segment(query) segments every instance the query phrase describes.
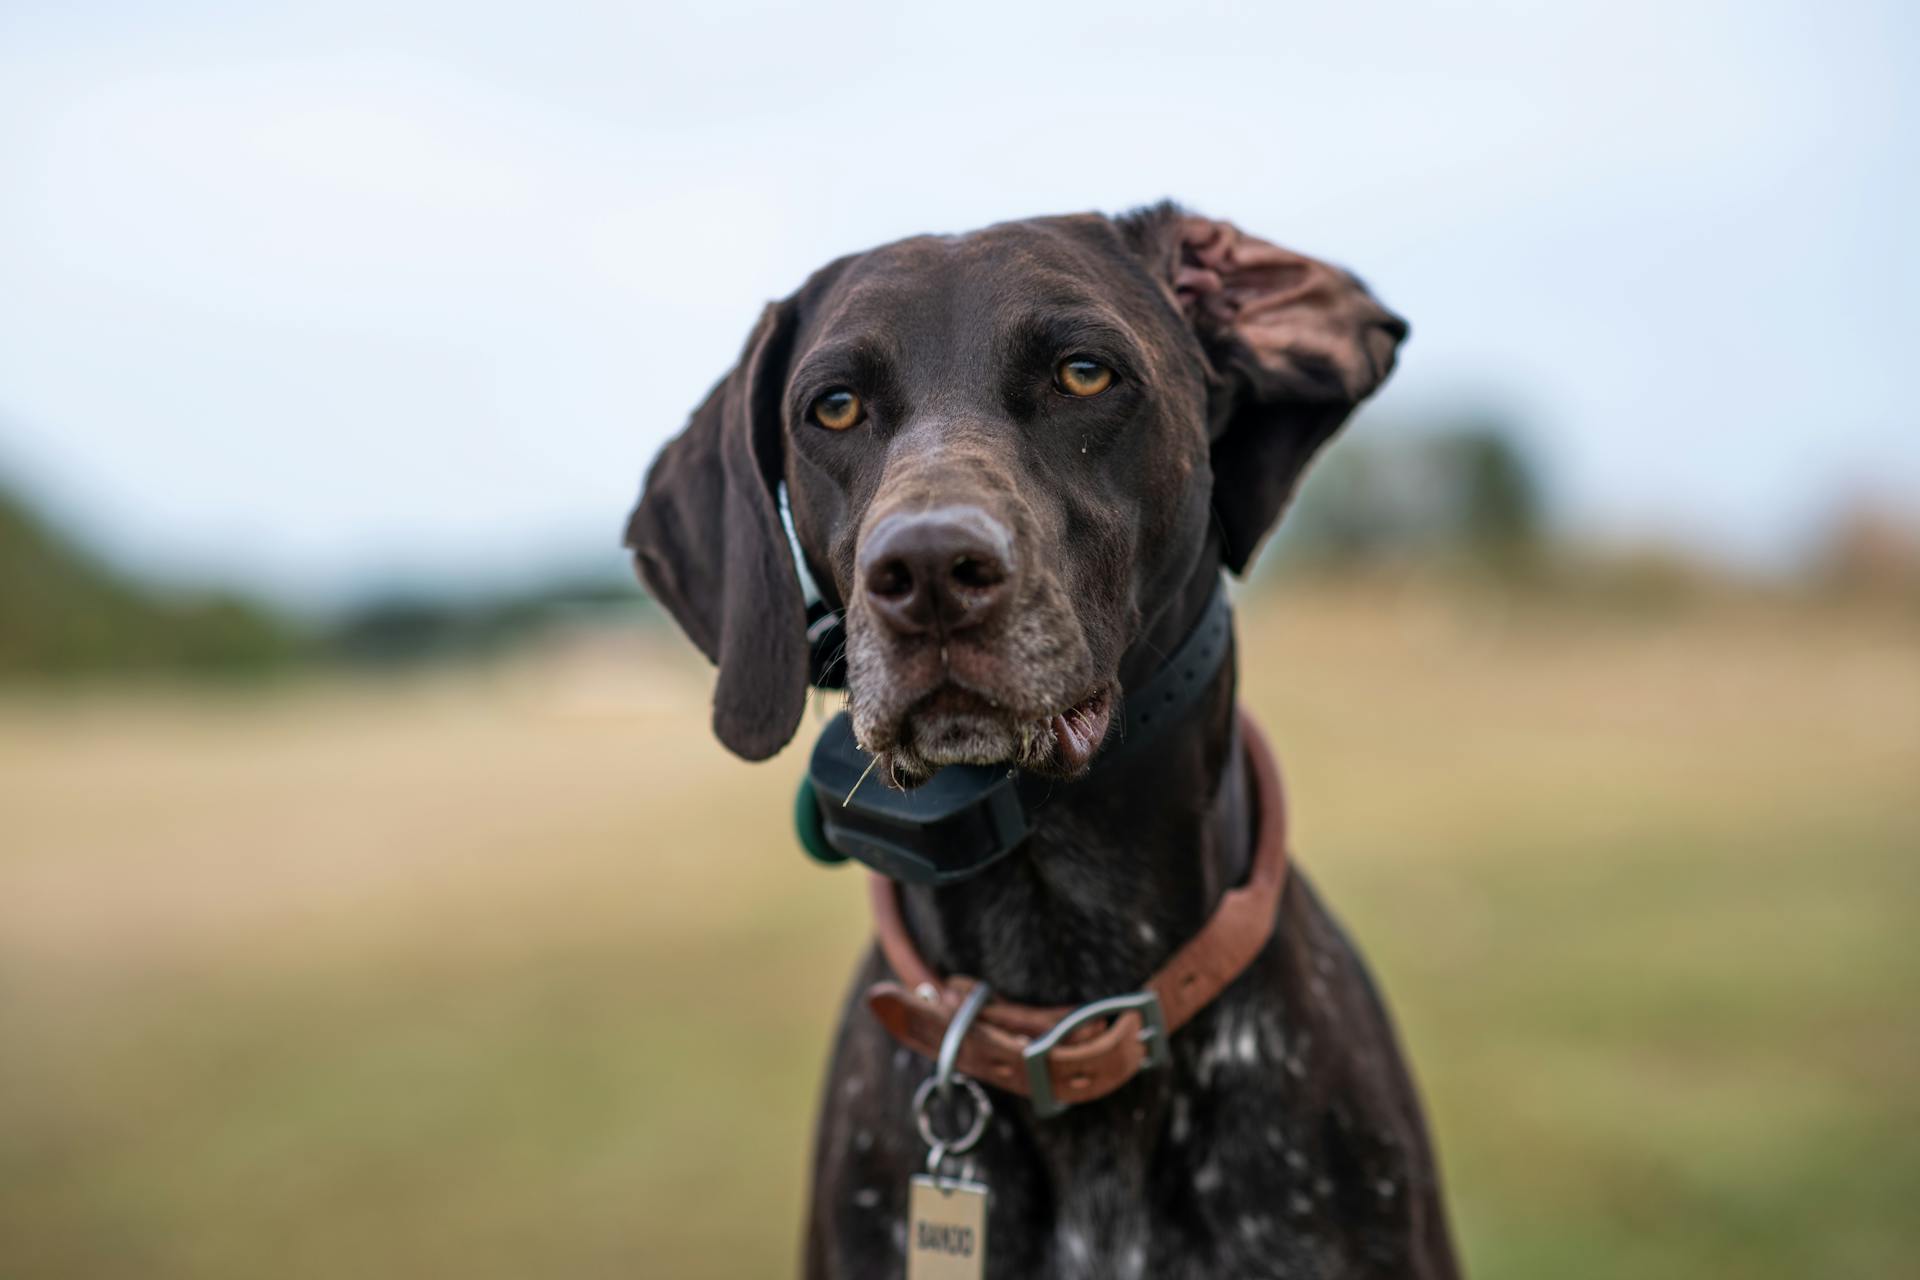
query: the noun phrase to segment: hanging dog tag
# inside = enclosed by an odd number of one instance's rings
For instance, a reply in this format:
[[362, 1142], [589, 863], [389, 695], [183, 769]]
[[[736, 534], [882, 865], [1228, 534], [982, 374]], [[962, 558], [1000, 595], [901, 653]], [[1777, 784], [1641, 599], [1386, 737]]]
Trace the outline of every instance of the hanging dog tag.
[[979, 1182], [921, 1174], [913, 1176], [910, 1183], [907, 1250], [907, 1280], [979, 1280], [985, 1273], [988, 1188]]

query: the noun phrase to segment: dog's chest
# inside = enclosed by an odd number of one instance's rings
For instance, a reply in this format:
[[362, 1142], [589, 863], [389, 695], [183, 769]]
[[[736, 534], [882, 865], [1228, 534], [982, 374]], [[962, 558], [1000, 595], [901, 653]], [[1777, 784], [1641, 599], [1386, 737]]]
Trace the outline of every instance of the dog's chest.
[[1047, 1256], [1036, 1273], [1011, 1268], [1006, 1274], [1046, 1274], [1064, 1277], [1267, 1276], [1320, 1274], [1313, 1224], [1335, 1187], [1313, 1143], [1312, 1125], [1292, 1112], [1288, 1086], [1306, 1077], [1306, 1057], [1296, 1056], [1288, 1068], [1290, 1041], [1309, 1037], [1289, 1037], [1277, 1010], [1240, 1000], [1224, 1002], [1182, 1039], [1173, 1070], [1163, 1077], [1142, 1079], [1112, 1110], [1035, 1132], [1032, 1154], [1046, 1174], [1038, 1186], [1020, 1178], [1013, 1168], [1019, 1152], [1005, 1152], [1006, 1173], [1015, 1187], [1040, 1193], [1037, 1204], [1011, 1199], [999, 1206], [1011, 1221], [1050, 1222]]
[[[1433, 1249], [1422, 1225], [1433, 1212], [1432, 1174], [1391, 1043], [1362, 975], [1340, 940], [1312, 917], [1296, 921], [1286, 948], [1257, 966], [1172, 1038], [1173, 1061], [1103, 1100], [1040, 1122], [1003, 1094], [984, 1138], [968, 1155], [972, 1175], [992, 1189], [985, 1273], [989, 1277], [1303, 1277], [1424, 1274], [1411, 1260]], [[923, 1169], [927, 1151], [911, 1130], [911, 1098], [932, 1065], [900, 1047], [871, 1019], [857, 1016], [844, 1027], [821, 1131], [816, 1224], [822, 1264], [812, 1275], [905, 1275], [907, 1181]]]
[[[1321, 1244], [1312, 1230], [1332, 1191], [1332, 1180], [1310, 1145], [1312, 1125], [1290, 1113], [1288, 1083], [1307, 1071], [1304, 1058], [1289, 1072], [1288, 1045], [1297, 1041], [1253, 999], [1226, 1002], [1182, 1037], [1173, 1070], [1142, 1077], [1110, 1102], [1036, 1125], [1002, 1112], [967, 1161], [967, 1172], [992, 1189], [984, 1275], [994, 1277], [1310, 1276], [1338, 1271], [1318, 1264]], [[868, 1230], [905, 1205], [905, 1187], [924, 1154], [913, 1142], [854, 1129], [845, 1241], [865, 1239], [878, 1275], [903, 1267], [912, 1234]], [[926, 1068], [919, 1058], [894, 1052], [869, 1058], [889, 1079], [876, 1093], [889, 1098], [910, 1094]], [[878, 1118], [862, 1104], [876, 1100], [864, 1094], [855, 1103], [869, 1123]]]

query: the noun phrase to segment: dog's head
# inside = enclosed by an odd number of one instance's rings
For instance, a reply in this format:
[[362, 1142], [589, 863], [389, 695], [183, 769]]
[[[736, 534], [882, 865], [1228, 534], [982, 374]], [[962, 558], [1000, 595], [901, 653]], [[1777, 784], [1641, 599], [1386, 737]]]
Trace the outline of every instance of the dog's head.
[[857, 737], [896, 782], [911, 783], [950, 763], [1012, 763], [1066, 777], [1085, 770], [1108, 730], [1121, 660], [1153, 612], [1209, 559], [1243, 571], [1290, 496], [1308, 459], [1388, 373], [1407, 327], [1348, 274], [1213, 221], [1165, 205], [1118, 219], [1086, 214], [1002, 224], [967, 236], [915, 238], [835, 261], [761, 316], [740, 360], [655, 463], [627, 531], [641, 577], [718, 669], [713, 725], [723, 744], [752, 760], [772, 755], [792, 737], [804, 707], [809, 666], [804, 604], [780, 511], [782, 484], [807, 568], [832, 606], [845, 609], [849, 698]]

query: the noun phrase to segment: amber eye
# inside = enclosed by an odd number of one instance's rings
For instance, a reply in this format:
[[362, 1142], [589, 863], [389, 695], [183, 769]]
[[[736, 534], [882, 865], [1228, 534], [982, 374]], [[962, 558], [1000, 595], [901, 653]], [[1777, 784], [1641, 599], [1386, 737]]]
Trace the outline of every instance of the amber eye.
[[1072, 357], [1060, 363], [1056, 370], [1056, 381], [1061, 390], [1076, 397], [1090, 397], [1098, 395], [1110, 387], [1115, 377], [1112, 369], [1094, 360], [1082, 357]]
[[837, 388], [821, 395], [814, 400], [809, 409], [809, 414], [816, 423], [830, 430], [839, 431], [849, 429], [864, 420], [864, 406], [857, 395], [843, 388]]

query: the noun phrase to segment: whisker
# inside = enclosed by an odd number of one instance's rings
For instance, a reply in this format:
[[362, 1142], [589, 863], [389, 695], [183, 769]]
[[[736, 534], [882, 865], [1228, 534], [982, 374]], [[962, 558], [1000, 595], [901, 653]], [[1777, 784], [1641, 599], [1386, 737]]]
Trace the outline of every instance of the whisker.
[[843, 808], [847, 807], [861, 786], [877, 765], [880, 758], [878, 754], [870, 758], [869, 764], [858, 779], [843, 801]]

